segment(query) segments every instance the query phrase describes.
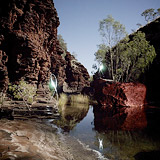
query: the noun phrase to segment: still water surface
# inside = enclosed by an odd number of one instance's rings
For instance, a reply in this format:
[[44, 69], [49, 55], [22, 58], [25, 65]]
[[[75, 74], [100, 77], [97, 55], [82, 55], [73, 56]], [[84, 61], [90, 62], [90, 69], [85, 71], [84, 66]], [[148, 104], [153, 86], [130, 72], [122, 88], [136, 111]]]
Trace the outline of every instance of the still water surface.
[[[105, 157], [112, 160], [145, 160], [150, 159], [156, 160], [160, 159], [160, 136], [151, 134], [150, 134], [146, 131], [124, 131], [106, 130], [106, 128], [102, 129], [99, 131], [95, 129], [95, 124], [94, 125], [95, 119], [93, 110], [93, 106], [89, 106], [88, 110], [74, 109], [70, 106], [70, 108], [68, 105], [67, 109], [62, 110], [62, 117], [60, 121], [59, 119], [58, 125], [63, 129], [63, 133], [68, 134], [68, 135], [77, 139], [81, 142], [86, 145], [90, 148], [98, 151]], [[102, 124], [96, 124], [100, 126]]]

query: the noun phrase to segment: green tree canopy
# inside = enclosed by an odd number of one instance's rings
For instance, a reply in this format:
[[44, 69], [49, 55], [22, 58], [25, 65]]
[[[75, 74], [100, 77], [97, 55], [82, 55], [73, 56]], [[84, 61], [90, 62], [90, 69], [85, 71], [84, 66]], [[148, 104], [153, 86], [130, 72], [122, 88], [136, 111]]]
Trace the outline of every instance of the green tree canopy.
[[[110, 76], [114, 81], [115, 79], [114, 66], [117, 65], [118, 65], [118, 60], [119, 58], [117, 53], [116, 55], [114, 51], [113, 53], [112, 47], [115, 47], [117, 52], [118, 52], [119, 49], [118, 48], [119, 46], [117, 45], [127, 34], [125, 30], [125, 27], [119, 22], [115, 20], [114, 19], [111, 15], [108, 15], [107, 18], [106, 18], [101, 21], [100, 20], [99, 27], [100, 35], [102, 36], [103, 44], [104, 45], [99, 45], [99, 50], [95, 53], [96, 57], [96, 60], [101, 61], [103, 61], [104, 56], [103, 55], [104, 52], [107, 51], [107, 53], [105, 56], [105, 60], [107, 64], [107, 69], [109, 70]], [[115, 64], [114, 65], [114, 60], [117, 63]]]
[[118, 21], [114, 20], [114, 18], [110, 15], [108, 15], [107, 18], [104, 19], [100, 21], [99, 26], [100, 35], [102, 36], [102, 39], [105, 45], [106, 44], [109, 48], [110, 46], [110, 48], [114, 46], [122, 39], [126, 36], [125, 26], [124, 26]]
[[62, 36], [62, 35], [59, 34], [57, 37], [57, 38], [59, 42], [59, 44], [63, 52], [63, 54], [61, 54], [61, 55], [64, 60], [66, 55], [67, 49], [67, 42], [66, 44]]
[[67, 42], [66, 44], [62, 36], [62, 35], [59, 34], [57, 37], [58, 40], [61, 48], [63, 51], [67, 51]]
[[[103, 40], [104, 43], [98, 46], [98, 50], [95, 54], [95, 58], [96, 60], [99, 64], [104, 63], [107, 69], [105, 75], [112, 78], [115, 81], [124, 82], [137, 81], [142, 73], [145, 72], [153, 61], [156, 56], [156, 53], [154, 47], [149, 44], [145, 37], [145, 33], [139, 31], [132, 35], [130, 37], [126, 35], [125, 28], [120, 23], [116, 21], [110, 16], [107, 17], [107, 18], [101, 21], [100, 22], [100, 27], [99, 31], [102, 36]], [[96, 65], [92, 66], [97, 69]]]
[[127, 46], [126, 50], [128, 54], [127, 56], [128, 58], [128, 66], [126, 72], [126, 77], [125, 81], [134, 81], [138, 79], [142, 72], [143, 73], [147, 68], [148, 70], [149, 65], [154, 61], [152, 60], [156, 57], [156, 53], [154, 47], [150, 45], [148, 41], [147, 41], [145, 37], [145, 33], [143, 33], [139, 31], [133, 36], [133, 40], [128, 43]]
[[100, 44], [99, 46], [98, 44], [98, 48], [97, 52], [95, 52], [94, 56], [95, 54], [95, 59], [98, 63], [99, 64], [103, 63], [103, 62], [105, 59], [106, 52], [109, 50], [109, 46], [108, 48], [105, 44]]
[[[120, 50], [118, 67], [113, 69], [116, 74], [115, 79], [116, 81], [127, 82], [134, 81], [138, 80], [139, 76], [147, 69], [152, 62], [155, 57], [156, 57], [156, 53], [154, 47], [150, 45], [148, 41], [146, 41], [145, 35], [146, 34], [139, 31], [133, 35], [133, 39], [129, 41], [127, 40], [119, 44], [121, 46], [121, 50]], [[115, 71], [116, 70], [118, 71]]]
[[156, 9], [158, 10], [156, 12], [155, 9], [151, 8], [150, 9], [146, 9], [141, 15], [142, 16], [144, 16], [146, 21], [148, 22], [146, 23], [148, 23], [154, 20], [159, 16], [160, 16], [160, 8]]

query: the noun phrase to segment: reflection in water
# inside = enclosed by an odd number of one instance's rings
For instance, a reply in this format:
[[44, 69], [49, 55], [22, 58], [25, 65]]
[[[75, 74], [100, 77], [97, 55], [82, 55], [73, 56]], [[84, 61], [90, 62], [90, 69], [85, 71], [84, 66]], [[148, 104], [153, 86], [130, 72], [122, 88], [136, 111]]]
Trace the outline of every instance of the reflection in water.
[[146, 114], [145, 111], [145, 107], [143, 106], [125, 107], [108, 107], [104, 108], [96, 106], [95, 105], [93, 110], [94, 114], [94, 117], [95, 129], [99, 131], [108, 130], [120, 130], [118, 129], [127, 130], [141, 130], [145, 128], [146, 128], [147, 124]]
[[102, 150], [103, 150], [103, 140], [102, 140], [98, 138], [99, 144], [99, 149]]
[[[135, 131], [131, 130], [130, 131], [124, 130], [116, 130], [117, 128], [113, 130], [106, 127], [113, 125], [118, 125], [116, 124], [122, 125], [126, 119], [127, 115], [124, 114], [121, 118], [115, 121], [111, 119], [105, 119], [106, 112], [100, 112], [91, 106], [90, 105], [89, 111], [83, 107], [78, 108], [71, 106], [66, 106], [64, 110], [61, 114], [62, 114], [62, 121], [59, 120], [59, 123], [62, 123], [61, 126], [63, 129], [67, 130], [68, 134], [78, 139], [82, 142], [87, 145], [91, 148], [96, 150], [102, 153], [103, 155], [111, 160], [139, 160], [138, 158], [142, 156], [150, 153], [152, 155], [156, 150], [156, 155], [159, 155], [160, 142], [160, 138], [155, 138], [155, 136], [150, 135], [144, 130], [139, 130]], [[141, 117], [139, 117], [145, 120], [145, 126], [146, 124], [146, 120], [148, 120], [148, 124], [151, 126], [150, 122], [148, 118], [148, 113], [146, 116], [144, 111]], [[139, 108], [142, 110], [143, 112], [143, 108]], [[73, 125], [71, 125], [71, 121]]]
[[89, 107], [89, 105], [87, 104], [80, 104], [74, 103], [74, 105], [64, 105], [59, 107], [61, 107], [60, 109], [61, 113], [60, 111], [61, 116], [60, 120], [58, 120], [54, 121], [55, 124], [61, 128], [66, 132], [68, 132], [73, 129], [76, 125], [78, 123], [85, 117], [88, 111]]

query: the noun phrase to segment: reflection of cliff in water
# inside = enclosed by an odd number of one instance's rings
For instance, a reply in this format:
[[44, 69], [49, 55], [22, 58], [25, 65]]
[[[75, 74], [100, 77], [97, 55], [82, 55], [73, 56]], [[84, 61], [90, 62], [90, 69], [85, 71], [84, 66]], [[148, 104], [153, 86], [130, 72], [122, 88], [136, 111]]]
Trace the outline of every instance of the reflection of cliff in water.
[[61, 113], [61, 118], [59, 120], [55, 120], [54, 123], [61, 128], [66, 132], [68, 132], [73, 129], [76, 125], [78, 123], [87, 115], [89, 109], [89, 105], [88, 104], [84, 104], [74, 103], [74, 105], [67, 105], [61, 106], [61, 111], [60, 115]]
[[104, 107], [95, 106], [93, 107], [94, 119], [95, 130], [99, 131], [99, 132], [103, 131], [114, 130], [129, 130], [127, 131], [136, 130], [144, 130], [148, 132], [148, 133], [152, 135], [156, 133], [160, 133], [159, 125], [160, 123], [160, 107], [145, 105], [147, 106], [140, 106], [128, 107], [130, 106], [124, 107], [113, 107], [115, 106], [110, 107], [102, 108]]
[[133, 106], [135, 107], [124, 106], [126, 107], [122, 106], [117, 107], [115, 106], [109, 107], [109, 106], [105, 108], [97, 106], [94, 106], [94, 110], [93, 110], [95, 119], [94, 117], [95, 128], [97, 131], [110, 130], [120, 130], [118, 129], [127, 130], [141, 130], [147, 127], [147, 121], [146, 117], [145, 108], [144, 106]]

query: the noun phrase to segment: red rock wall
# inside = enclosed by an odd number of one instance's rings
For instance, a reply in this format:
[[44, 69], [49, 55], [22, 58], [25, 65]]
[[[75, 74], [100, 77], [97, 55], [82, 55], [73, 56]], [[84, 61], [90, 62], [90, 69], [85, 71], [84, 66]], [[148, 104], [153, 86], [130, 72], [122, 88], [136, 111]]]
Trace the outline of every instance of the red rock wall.
[[[63, 58], [61, 55], [63, 52], [60, 47], [57, 38], [57, 28], [60, 24], [58, 16], [52, 0], [5, 0], [4, 2], [0, 1], [0, 86], [1, 90], [7, 87], [7, 82], [18, 82], [21, 78], [29, 82], [37, 85], [41, 83], [45, 83], [49, 80], [50, 73], [54, 73], [58, 78], [59, 85], [62, 86], [65, 81], [70, 85], [70, 77], [74, 77], [72, 81], [74, 82], [76, 81], [75, 74], [82, 78], [78, 81], [82, 82], [81, 89], [87, 83], [88, 85], [88, 80], [89, 76], [87, 71], [82, 65], [77, 67], [75, 70], [72, 66], [68, 66], [73, 59], [71, 56], [67, 60], [67, 57]], [[82, 70], [85, 72], [78, 72]], [[72, 71], [70, 73], [69, 69]], [[67, 54], [70, 55], [70, 53]]]
[[[144, 106], [146, 102], [146, 88], [144, 84], [138, 83], [126, 83], [110, 82], [103, 79], [96, 79], [92, 84], [95, 90], [95, 98], [99, 103], [100, 105], [94, 107], [95, 123], [95, 128], [99, 130], [106, 129], [111, 129], [115, 130], [119, 129], [128, 130], [132, 130], [143, 129], [147, 127], [147, 120], [145, 106]], [[101, 124], [100, 126], [98, 125]]]
[[138, 83], [131, 83], [133, 82], [128, 83], [110, 82], [104, 79], [96, 79], [92, 84], [95, 90], [95, 91], [94, 95], [96, 100], [100, 103], [100, 105], [108, 107], [106, 106], [141, 106], [145, 105], [146, 101], [146, 87], [144, 84]]

